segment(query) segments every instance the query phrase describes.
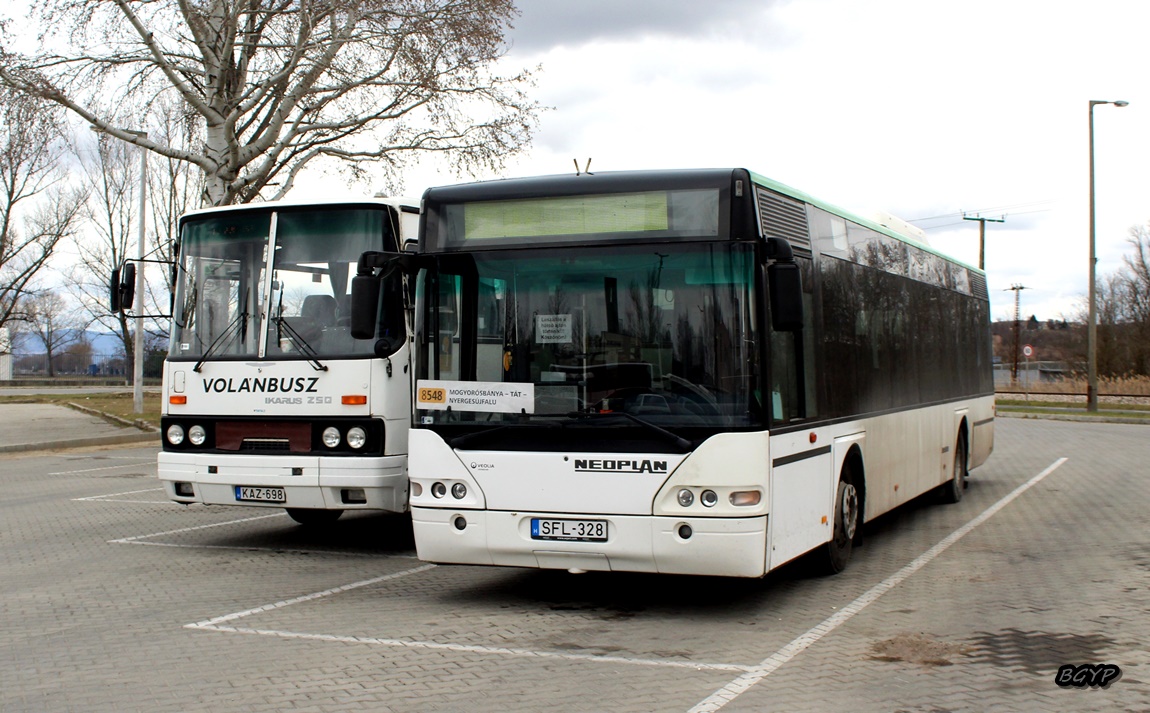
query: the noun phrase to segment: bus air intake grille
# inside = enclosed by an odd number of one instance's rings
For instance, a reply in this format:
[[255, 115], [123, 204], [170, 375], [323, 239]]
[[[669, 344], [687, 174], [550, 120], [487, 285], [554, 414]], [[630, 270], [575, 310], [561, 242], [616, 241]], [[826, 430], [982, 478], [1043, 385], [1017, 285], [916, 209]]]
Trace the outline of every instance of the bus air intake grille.
[[972, 294], [976, 297], [983, 300], [988, 300], [987, 287], [985, 276], [972, 270], [969, 273], [970, 282]]
[[291, 445], [289, 439], [259, 438], [245, 438], [242, 442], [240, 450], [245, 451], [270, 451], [287, 452], [291, 450]]
[[795, 248], [807, 251], [811, 250], [811, 244], [804, 204], [782, 195], [756, 186], [756, 197], [763, 236], [769, 237], [780, 237], [786, 239]]

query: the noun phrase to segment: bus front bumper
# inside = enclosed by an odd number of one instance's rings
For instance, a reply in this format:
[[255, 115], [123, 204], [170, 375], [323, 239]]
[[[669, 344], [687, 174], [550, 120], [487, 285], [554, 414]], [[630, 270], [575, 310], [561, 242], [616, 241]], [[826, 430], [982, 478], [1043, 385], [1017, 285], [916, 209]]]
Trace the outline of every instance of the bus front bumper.
[[[765, 574], [767, 517], [741, 518], [684, 518], [608, 515], [553, 515], [412, 507], [412, 518], [418, 557], [429, 562], [593, 571], [623, 571], [745, 577], [759, 577]], [[532, 518], [607, 521], [607, 541], [563, 541], [532, 538]]]
[[[407, 500], [407, 456], [389, 456], [370, 458], [342, 458], [295, 456], [262, 457], [247, 455], [195, 454], [161, 452], [158, 457], [158, 475], [168, 498], [176, 502], [284, 508], [405, 511]], [[284, 501], [238, 500], [237, 488], [282, 489]], [[190, 484], [192, 495], [182, 495], [176, 487], [187, 488]]]

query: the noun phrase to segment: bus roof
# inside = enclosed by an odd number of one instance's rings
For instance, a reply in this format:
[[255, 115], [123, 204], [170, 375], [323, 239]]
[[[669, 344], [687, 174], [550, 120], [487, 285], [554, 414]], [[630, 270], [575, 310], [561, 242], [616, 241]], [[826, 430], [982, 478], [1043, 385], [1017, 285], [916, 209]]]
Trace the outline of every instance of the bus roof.
[[667, 189], [706, 186], [727, 187], [736, 173], [745, 173], [753, 183], [811, 205], [885, 235], [909, 244], [984, 275], [983, 270], [965, 263], [915, 238], [816, 198], [804, 192], [746, 169], [738, 168], [698, 169], [645, 170], [574, 174], [562, 174], [492, 180], [428, 188], [422, 198], [441, 203], [450, 203], [483, 200], [507, 200], [562, 195], [574, 195], [591, 191], [619, 192], [648, 189], [654, 184]]
[[420, 203], [418, 198], [373, 196], [375, 197], [361, 197], [343, 200], [330, 199], [316, 200], [282, 200], [211, 207], [192, 210], [182, 214], [179, 221], [213, 214], [227, 212], [266, 210], [281, 208], [305, 208], [309, 207], [328, 208], [335, 206], [362, 206], [381, 205], [393, 207], [408, 212], [418, 212]]
[[756, 173], [749, 172], [754, 183], [804, 202], [867, 228], [896, 239], [960, 265], [980, 274], [986, 274], [983, 270], [970, 265], [927, 244], [913, 237], [880, 224], [873, 220], [862, 217], [844, 209], [811, 196], [804, 192]]

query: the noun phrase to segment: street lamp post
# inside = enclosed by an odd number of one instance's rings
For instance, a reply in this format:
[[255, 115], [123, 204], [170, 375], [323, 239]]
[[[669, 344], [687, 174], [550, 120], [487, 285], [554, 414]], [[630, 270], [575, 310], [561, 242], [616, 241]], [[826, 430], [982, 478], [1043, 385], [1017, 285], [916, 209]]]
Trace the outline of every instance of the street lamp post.
[[[133, 412], [141, 415], [144, 411], [143, 400], [144, 363], [143, 313], [145, 309], [145, 278], [143, 266], [146, 253], [145, 236], [146, 218], [147, 168], [147, 150], [140, 144], [140, 185], [138, 225], [138, 256], [141, 261], [136, 272], [136, 283], [135, 292], [138, 305], [134, 337]], [[147, 131], [129, 131], [136, 137], [147, 139]]]
[[1089, 248], [1088, 293], [1088, 322], [1087, 329], [1088, 369], [1087, 410], [1093, 412], [1098, 411], [1097, 354], [1096, 267], [1094, 159], [1094, 131], [1093, 110], [1096, 105], [1105, 104], [1112, 104], [1118, 107], [1125, 107], [1129, 103], [1124, 101], [1089, 100], [1089, 107]]
[[[135, 413], [143, 413], [143, 321], [145, 281], [143, 263], [146, 254], [145, 237], [145, 221], [147, 178], [147, 150], [141, 145], [137, 143], [140, 153], [140, 186], [138, 228], [138, 257], [141, 262], [136, 272], [135, 298], [140, 306], [136, 311], [133, 347], [133, 408]], [[125, 129], [121, 131], [140, 139], [145, 139], [149, 136], [146, 131]], [[107, 133], [92, 125], [91, 130], [97, 133]], [[125, 304], [125, 309], [132, 306]]]

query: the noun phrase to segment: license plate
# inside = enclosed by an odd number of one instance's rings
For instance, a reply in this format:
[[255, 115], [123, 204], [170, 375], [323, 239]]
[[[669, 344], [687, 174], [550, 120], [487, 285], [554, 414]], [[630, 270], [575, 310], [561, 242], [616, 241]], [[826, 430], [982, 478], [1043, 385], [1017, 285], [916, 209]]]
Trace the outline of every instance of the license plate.
[[262, 487], [235, 486], [235, 497], [237, 501], [268, 502], [282, 503], [286, 501], [286, 492], [284, 488]]
[[593, 541], [600, 542], [607, 541], [608, 522], [604, 520], [577, 520], [532, 518], [531, 523], [531, 538], [539, 540], [579, 541]]

